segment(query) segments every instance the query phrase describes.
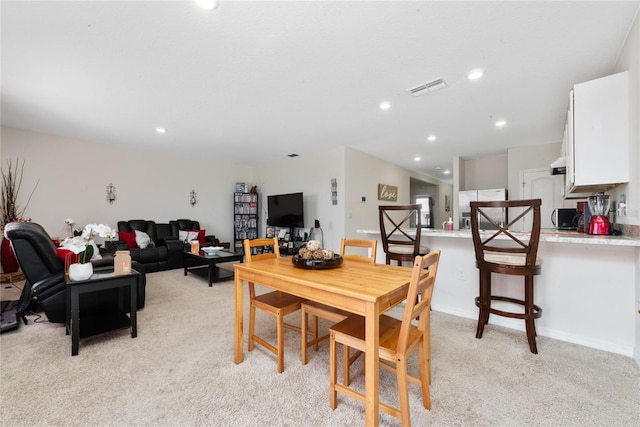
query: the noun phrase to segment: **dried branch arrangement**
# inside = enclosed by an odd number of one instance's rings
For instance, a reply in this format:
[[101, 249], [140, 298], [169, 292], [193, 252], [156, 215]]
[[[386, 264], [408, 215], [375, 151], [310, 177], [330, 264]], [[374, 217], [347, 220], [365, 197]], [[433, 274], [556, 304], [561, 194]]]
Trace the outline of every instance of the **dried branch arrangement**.
[[36, 189], [39, 183], [39, 178], [30, 194], [25, 205], [22, 209], [16, 204], [22, 183], [25, 160], [21, 163], [17, 160], [15, 164], [9, 159], [7, 171], [1, 170], [2, 181], [0, 197], [0, 226], [3, 226], [11, 222], [22, 219], [22, 217], [28, 206], [32, 196]]

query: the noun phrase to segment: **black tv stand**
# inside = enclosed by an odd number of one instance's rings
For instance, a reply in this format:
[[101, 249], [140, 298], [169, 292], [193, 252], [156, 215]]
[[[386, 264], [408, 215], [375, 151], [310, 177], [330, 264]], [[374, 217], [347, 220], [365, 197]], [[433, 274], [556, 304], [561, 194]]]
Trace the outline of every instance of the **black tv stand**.
[[294, 255], [298, 253], [299, 249], [304, 243], [303, 239], [299, 237], [295, 233], [295, 227], [290, 227], [288, 233], [289, 239], [279, 239], [279, 247], [281, 255]]

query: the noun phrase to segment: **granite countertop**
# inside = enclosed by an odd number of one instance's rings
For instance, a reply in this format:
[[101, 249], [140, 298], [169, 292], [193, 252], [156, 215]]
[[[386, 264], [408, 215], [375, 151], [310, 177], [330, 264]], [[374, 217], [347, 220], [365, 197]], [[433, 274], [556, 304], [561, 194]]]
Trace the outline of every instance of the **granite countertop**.
[[[640, 247], [640, 239], [637, 239], [625, 236], [591, 235], [574, 231], [559, 231], [550, 229], [541, 231], [540, 242], [580, 244], [596, 245], [619, 246]], [[422, 236], [427, 237], [464, 238], [471, 239], [471, 230], [455, 230], [451, 231], [432, 229], [422, 229]], [[380, 235], [380, 229], [375, 230], [356, 230], [357, 233], [372, 234]], [[409, 233], [415, 233], [415, 229], [410, 229]]]

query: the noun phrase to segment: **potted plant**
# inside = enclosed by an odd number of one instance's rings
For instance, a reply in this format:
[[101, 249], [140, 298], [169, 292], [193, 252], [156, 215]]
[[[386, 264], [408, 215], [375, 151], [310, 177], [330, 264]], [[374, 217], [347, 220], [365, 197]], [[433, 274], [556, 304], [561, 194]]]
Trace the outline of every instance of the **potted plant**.
[[115, 232], [109, 226], [102, 224], [88, 224], [83, 230], [81, 235], [67, 238], [61, 242], [60, 247], [70, 250], [78, 256], [78, 263], [71, 264], [69, 267], [69, 278], [74, 281], [88, 279], [93, 273], [93, 267], [90, 262], [97, 247], [94, 241], [94, 237], [96, 234], [109, 239], [115, 237]]
[[[28, 206], [32, 196], [39, 183], [39, 179], [28, 198], [24, 208], [20, 208], [17, 203], [18, 195], [21, 189], [24, 166], [24, 161], [20, 164], [18, 160], [14, 165], [9, 159], [7, 170], [1, 170], [0, 207], [0, 230], [4, 232], [4, 226], [11, 222], [28, 222], [32, 219], [22, 217]], [[19, 267], [11, 246], [9, 239], [3, 238], [1, 244], [1, 250], [0, 263], [4, 273], [13, 273], [18, 271]]]

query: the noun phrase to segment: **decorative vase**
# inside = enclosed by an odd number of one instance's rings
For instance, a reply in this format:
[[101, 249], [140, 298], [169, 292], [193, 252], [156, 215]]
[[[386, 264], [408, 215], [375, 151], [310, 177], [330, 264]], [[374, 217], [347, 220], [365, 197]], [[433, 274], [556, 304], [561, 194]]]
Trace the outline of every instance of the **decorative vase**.
[[92, 276], [93, 272], [93, 265], [90, 263], [74, 263], [69, 266], [69, 277], [71, 281], [76, 281], [87, 280]]
[[9, 239], [3, 237], [0, 244], [0, 265], [1, 263], [3, 273], [13, 273], [19, 271], [19, 266], [18, 262], [16, 258]]

